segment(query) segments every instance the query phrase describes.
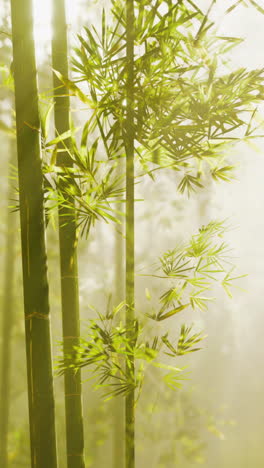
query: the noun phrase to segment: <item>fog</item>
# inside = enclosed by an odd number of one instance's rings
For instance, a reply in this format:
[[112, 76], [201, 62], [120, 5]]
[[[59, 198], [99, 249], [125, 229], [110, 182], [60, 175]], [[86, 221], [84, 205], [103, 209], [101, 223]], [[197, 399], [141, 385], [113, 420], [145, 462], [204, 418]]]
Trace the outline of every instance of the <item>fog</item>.
[[[180, 242], [191, 237], [202, 226], [213, 220], [225, 220], [229, 228], [225, 238], [232, 249], [233, 262], [236, 266], [234, 276], [244, 276], [236, 281], [232, 299], [223, 291], [216, 291], [216, 300], [209, 304], [208, 311], [185, 311], [175, 317], [170, 318], [169, 329], [178, 336], [181, 323], [194, 324], [195, 329], [207, 335], [199, 351], [182, 358], [177, 364], [186, 368], [181, 388], [174, 391], [168, 390], [160, 380], [157, 369], [148, 371], [136, 412], [136, 468], [180, 467], [192, 468], [198, 465], [207, 468], [260, 468], [264, 466], [263, 436], [264, 430], [264, 406], [262, 402], [264, 387], [262, 331], [264, 327], [263, 305], [264, 251], [264, 217], [262, 213], [264, 201], [264, 138], [257, 138], [249, 144], [242, 142], [233, 149], [228, 160], [235, 166], [234, 178], [230, 183], [208, 179], [205, 190], [199, 188], [189, 196], [177, 192], [178, 176], [174, 171], [164, 170], [156, 173], [154, 181], [147, 175], [136, 187], [135, 229], [136, 247], [136, 310], [140, 315], [149, 310], [149, 305], [156, 302], [164, 286], [158, 279], [146, 276], [160, 255]], [[120, 301], [124, 299], [124, 226], [99, 221], [91, 230], [88, 240], [81, 238], [78, 245], [81, 324], [81, 335], [85, 337], [89, 321], [96, 315], [90, 306], [105, 312], [110, 295], [115, 296], [118, 288]], [[30, 467], [25, 346], [24, 338], [22, 274], [18, 213], [14, 212], [11, 230], [15, 232], [14, 324], [11, 337], [11, 404], [9, 428], [9, 468]], [[96, 468], [118, 468], [114, 461], [115, 445], [115, 399], [106, 402], [87, 380], [90, 375], [84, 370], [83, 377], [86, 466]], [[224, 18], [223, 13], [229, 5], [227, 0], [219, 0], [212, 11], [212, 16], [219, 28], [219, 34], [242, 37], [244, 41], [230, 53], [233, 67], [263, 68], [264, 16], [252, 6], [241, 6]], [[1, 218], [0, 244], [1, 266], [1, 317], [7, 312], [3, 303], [6, 271], [5, 265], [7, 230], [7, 205], [15, 207], [8, 191], [10, 175], [14, 176], [12, 185], [16, 185], [16, 169], [10, 170], [10, 157], [15, 139], [1, 129], [0, 194]], [[50, 222], [46, 231], [54, 362], [60, 352], [62, 336], [61, 326], [59, 257], [56, 213], [53, 226]], [[77, 36], [83, 26], [99, 23], [102, 3], [109, 7], [108, 2], [87, 2], [76, 0], [73, 7], [68, 0], [68, 32], [71, 45], [77, 45]], [[40, 90], [43, 94], [52, 87], [48, 66], [50, 62], [49, 27], [45, 25], [51, 15], [48, 9], [35, 19], [42, 25], [35, 34], [38, 60]], [[55, 388], [57, 439], [60, 468], [66, 468], [65, 453], [65, 423], [63, 393], [63, 378], [55, 376]], [[0, 90], [1, 104], [1, 122], [9, 122], [12, 103], [11, 91], [6, 91], [2, 85]], [[74, 118], [78, 125], [83, 125], [86, 117], [84, 106], [73, 98]], [[2, 56], [0, 62], [10, 67], [11, 53]], [[4, 9], [0, 7], [0, 21], [4, 29]], [[263, 118], [263, 106], [259, 105], [259, 119]], [[205, 10], [209, 2], [202, 0], [201, 5]], [[0, 55], [5, 46], [1, 36]], [[258, 134], [264, 133], [263, 120]], [[18, 199], [17, 191], [13, 191], [13, 198]], [[35, 0], [35, 12], [39, 8]], [[120, 420], [120, 432], [124, 423]], [[150, 290], [151, 303], [147, 297]], [[120, 277], [116, 279], [118, 267]]]

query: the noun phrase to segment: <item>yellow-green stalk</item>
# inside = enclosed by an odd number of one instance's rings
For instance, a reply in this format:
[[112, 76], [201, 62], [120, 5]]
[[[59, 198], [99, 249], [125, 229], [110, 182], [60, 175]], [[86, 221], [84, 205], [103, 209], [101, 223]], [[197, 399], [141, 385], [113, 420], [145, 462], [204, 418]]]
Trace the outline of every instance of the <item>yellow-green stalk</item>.
[[[65, 147], [68, 143], [67, 139], [59, 147], [57, 164], [64, 170], [64, 179], [59, 180], [60, 190], [65, 201], [64, 205], [59, 207], [59, 234], [60, 256], [61, 284], [62, 320], [63, 328], [63, 347], [65, 356], [74, 352], [74, 346], [79, 344], [80, 330], [77, 249], [76, 220], [74, 205], [74, 199], [68, 190], [71, 182], [68, 171], [72, 166], [72, 161]], [[64, 375], [66, 431], [67, 468], [84, 468], [84, 440], [82, 406], [82, 391], [80, 371], [76, 372], [71, 369], [67, 369]], [[68, 77], [68, 50], [66, 17], [64, 0], [55, 0], [53, 4], [53, 18], [52, 61], [53, 69], [60, 72], [63, 76]], [[68, 91], [54, 73], [54, 106], [55, 128], [57, 134], [62, 134], [70, 129], [70, 102]]]
[[26, 347], [28, 384], [30, 435], [31, 447], [31, 468], [57, 468], [53, 383], [52, 366], [48, 283], [43, 202], [43, 179], [41, 163], [40, 132], [40, 124], [38, 108], [38, 94], [36, 74], [35, 51], [33, 33], [32, 0], [11, 0], [11, 7], [13, 50], [17, 142], [20, 214], [22, 251]]
[[[126, 160], [126, 302], [127, 306], [126, 315], [126, 324], [128, 331], [128, 337], [129, 341], [133, 341], [134, 337], [134, 321], [135, 317], [134, 310], [134, 287], [135, 283], [134, 266], [134, 168], [134, 4], [133, 0], [126, 0], [126, 46], [127, 68], [126, 95], [126, 107], [127, 105], [125, 132]], [[134, 372], [134, 356], [130, 355], [127, 364], [127, 378], [132, 381], [132, 388], [126, 396], [125, 409], [126, 455], [126, 468], [134, 468], [135, 464], [135, 393], [133, 388]]]

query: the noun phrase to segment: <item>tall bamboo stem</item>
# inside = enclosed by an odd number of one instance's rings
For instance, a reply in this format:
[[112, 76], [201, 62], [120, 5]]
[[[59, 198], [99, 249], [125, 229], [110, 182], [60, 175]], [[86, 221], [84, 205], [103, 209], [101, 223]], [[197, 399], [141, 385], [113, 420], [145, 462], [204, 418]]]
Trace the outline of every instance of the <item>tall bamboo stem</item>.
[[[134, 282], [135, 284], [134, 275], [134, 4], [133, 0], [126, 0], [126, 43], [127, 65], [127, 78], [126, 89], [127, 109], [125, 134], [126, 152], [126, 301], [127, 305], [126, 318], [126, 325], [128, 329], [128, 341], [134, 341]], [[125, 408], [126, 413], [125, 417], [126, 421], [126, 468], [134, 468], [135, 464], [135, 394], [133, 388], [126, 397]], [[127, 376], [129, 380], [134, 380], [134, 357], [130, 356], [127, 363]]]
[[33, 33], [32, 0], [11, 0], [11, 7], [15, 96], [17, 144], [21, 233], [25, 322], [28, 387], [31, 452], [31, 468], [56, 468], [57, 464], [56, 454], [55, 421], [51, 348], [48, 281], [47, 274], [44, 218], [43, 205], [43, 179], [41, 163], [40, 140], [40, 125], [38, 109], [38, 94], [36, 74], [35, 51]]
[[[77, 252], [76, 219], [74, 207], [74, 198], [66, 191], [72, 181], [66, 168], [72, 168], [72, 161], [64, 145], [59, 145], [58, 164], [65, 170], [64, 174], [67, 180], [61, 181], [60, 187], [65, 201], [64, 206], [59, 208], [59, 233], [60, 255], [61, 283], [62, 319], [63, 327], [63, 344], [65, 356], [74, 353], [74, 346], [79, 344], [80, 334], [79, 305], [79, 294]], [[66, 430], [67, 462], [67, 468], [84, 468], [84, 437], [82, 407], [82, 399], [81, 374], [68, 368], [64, 375]], [[64, 0], [55, 0], [53, 4], [53, 23], [52, 60], [53, 68], [58, 71], [64, 76], [68, 78], [68, 50], [66, 17]], [[55, 106], [54, 111], [56, 131], [60, 134], [70, 130], [70, 101], [67, 88], [63, 86], [54, 73], [54, 82]]]
[[[4, 287], [3, 300], [2, 337], [1, 364], [0, 393], [0, 464], [1, 468], [8, 468], [8, 435], [9, 423], [10, 401], [10, 392], [11, 388], [10, 383], [11, 363], [12, 330], [14, 323], [14, 286], [15, 264], [15, 243], [16, 239], [15, 232], [15, 215], [9, 207], [7, 210], [6, 235], [5, 260], [4, 269]], [[7, 202], [10, 202], [14, 195], [14, 190], [9, 178]], [[16, 156], [14, 149], [14, 144], [10, 142], [10, 151], [11, 149], [10, 163], [12, 164]]]
[[[116, 396], [113, 401], [113, 420], [114, 424], [113, 431], [113, 451], [112, 468], [124, 468], [124, 443], [125, 439], [124, 434], [124, 398], [121, 396]], [[124, 292], [124, 270], [125, 272], [124, 263], [124, 229], [123, 216], [119, 213], [117, 216], [120, 224], [116, 230], [115, 237], [115, 251], [114, 255], [115, 261], [115, 276], [114, 291], [115, 307], [124, 300], [125, 293]], [[124, 168], [123, 159], [119, 158], [116, 173], [117, 178], [123, 176]], [[123, 204], [122, 202], [116, 206], [118, 210], [123, 212]]]

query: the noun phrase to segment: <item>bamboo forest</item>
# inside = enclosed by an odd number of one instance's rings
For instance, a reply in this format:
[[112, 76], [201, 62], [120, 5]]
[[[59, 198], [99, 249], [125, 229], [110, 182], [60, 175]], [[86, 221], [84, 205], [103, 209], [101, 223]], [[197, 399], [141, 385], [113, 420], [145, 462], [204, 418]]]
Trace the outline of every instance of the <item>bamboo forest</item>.
[[262, 306], [264, 275], [264, 223], [263, 208], [264, 139], [264, 0], [0, 0], [0, 204], [1, 208], [0, 259], [0, 468], [234, 468], [263, 468], [264, 387], [262, 331], [264, 326]]

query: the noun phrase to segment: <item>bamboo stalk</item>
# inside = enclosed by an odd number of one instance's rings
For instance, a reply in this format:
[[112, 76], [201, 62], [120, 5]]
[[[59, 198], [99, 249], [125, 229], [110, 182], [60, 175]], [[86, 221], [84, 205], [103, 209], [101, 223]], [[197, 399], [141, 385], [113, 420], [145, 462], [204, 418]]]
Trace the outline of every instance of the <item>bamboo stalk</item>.
[[[123, 396], [116, 396], [113, 400], [113, 421], [114, 425], [113, 436], [113, 453], [112, 468], [123, 468], [125, 459], [124, 454], [124, 440], [125, 442], [124, 433], [124, 400]], [[124, 299], [125, 294], [124, 289], [124, 238], [124, 229], [123, 216], [119, 213], [117, 217], [120, 223], [116, 229], [115, 236], [115, 246], [114, 244], [115, 251], [114, 255], [115, 261], [115, 277], [114, 290], [115, 306], [121, 303]], [[117, 177], [121, 177], [124, 171], [123, 159], [119, 158], [116, 170]], [[117, 209], [121, 212], [123, 212], [123, 202], [117, 205]]]
[[40, 137], [40, 125], [38, 109], [38, 94], [36, 74], [35, 51], [33, 33], [32, 0], [11, 0], [11, 8], [13, 47], [17, 144], [21, 233], [25, 322], [28, 387], [31, 452], [31, 468], [57, 468], [55, 428], [55, 420], [52, 370], [49, 301], [43, 203], [43, 178], [41, 164]]
[[[62, 320], [63, 328], [63, 347], [65, 356], [74, 353], [74, 346], [79, 345], [80, 333], [79, 306], [79, 293], [77, 251], [76, 218], [74, 207], [74, 199], [66, 190], [72, 182], [67, 169], [72, 167], [72, 161], [66, 149], [62, 151], [65, 146], [60, 144], [57, 164], [63, 169], [66, 180], [60, 182], [60, 187], [65, 201], [64, 206], [59, 208], [59, 234], [60, 256], [61, 284]], [[76, 372], [68, 368], [64, 375], [66, 427], [67, 468], [84, 468], [84, 436], [82, 406], [82, 396], [81, 375], [80, 371]], [[58, 71], [64, 76], [68, 78], [68, 50], [66, 17], [64, 0], [56, 0], [53, 4], [53, 23], [52, 60], [53, 68]], [[70, 129], [70, 102], [68, 91], [54, 74], [53, 77], [55, 100], [54, 114], [56, 131], [61, 134]], [[70, 144], [66, 140], [66, 145]]]
[[[127, 104], [126, 127], [125, 143], [126, 145], [126, 302], [127, 306], [126, 315], [126, 324], [128, 331], [128, 340], [133, 342], [134, 336], [134, 285], [135, 281], [134, 274], [134, 4], [133, 0], [126, 0], [126, 40], [127, 72], [126, 94]], [[126, 397], [125, 408], [126, 456], [126, 468], [134, 468], [135, 464], [135, 393], [133, 388]], [[134, 356], [129, 356], [127, 364], [127, 377], [129, 381], [134, 381]]]
[[[4, 284], [2, 330], [1, 372], [0, 387], [0, 464], [1, 468], [8, 468], [8, 435], [9, 423], [10, 401], [10, 383], [12, 359], [11, 360], [12, 331], [14, 323], [14, 287], [15, 265], [15, 244], [16, 240], [15, 231], [15, 215], [9, 207], [7, 210], [6, 235], [5, 260], [4, 273], [5, 271]], [[9, 179], [7, 201], [10, 202], [14, 195], [14, 190]], [[10, 160], [10, 166], [14, 161], [16, 154], [14, 147], [13, 142], [10, 142], [10, 149], [11, 153]]]

